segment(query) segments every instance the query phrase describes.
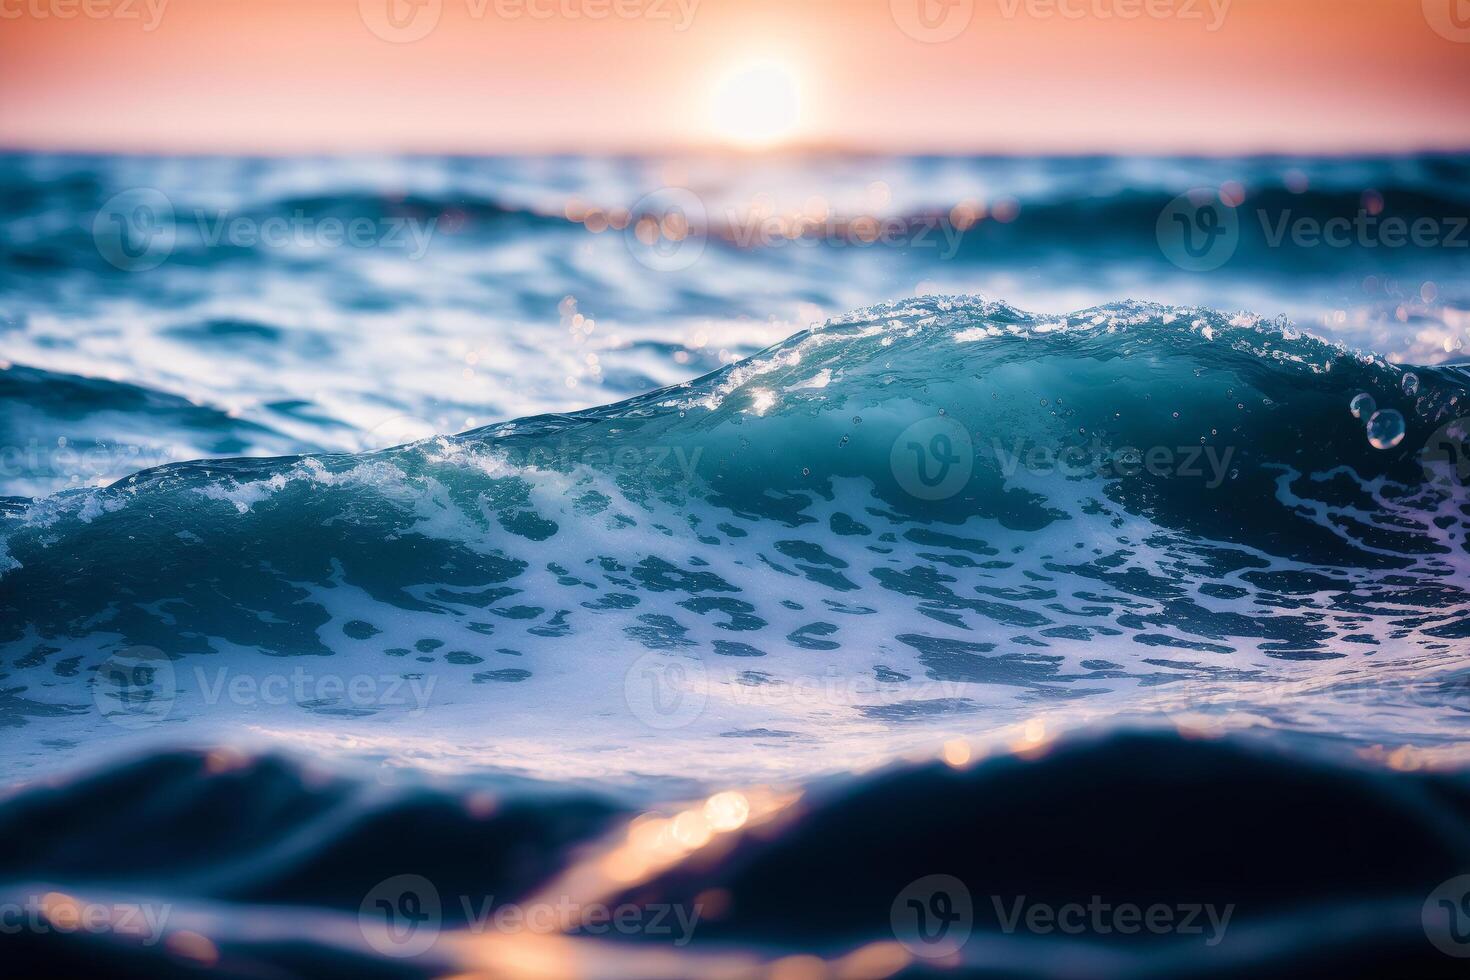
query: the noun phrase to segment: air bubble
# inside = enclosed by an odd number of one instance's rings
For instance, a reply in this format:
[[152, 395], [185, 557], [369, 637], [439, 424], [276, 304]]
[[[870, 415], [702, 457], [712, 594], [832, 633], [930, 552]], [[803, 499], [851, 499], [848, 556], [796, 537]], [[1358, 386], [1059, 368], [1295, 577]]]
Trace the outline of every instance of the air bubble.
[[1399, 411], [1392, 409], [1384, 409], [1374, 413], [1367, 422], [1366, 431], [1369, 443], [1375, 448], [1381, 450], [1391, 449], [1399, 444], [1404, 438], [1406, 431], [1406, 424], [1403, 416]]
[[1354, 418], [1366, 419], [1374, 413], [1377, 408], [1375, 399], [1369, 393], [1363, 392], [1354, 396], [1350, 403], [1350, 410]]
[[1402, 390], [1407, 395], [1412, 397], [1418, 392], [1420, 385], [1420, 381], [1417, 375], [1412, 372], [1408, 372], [1404, 376], [1401, 383]]

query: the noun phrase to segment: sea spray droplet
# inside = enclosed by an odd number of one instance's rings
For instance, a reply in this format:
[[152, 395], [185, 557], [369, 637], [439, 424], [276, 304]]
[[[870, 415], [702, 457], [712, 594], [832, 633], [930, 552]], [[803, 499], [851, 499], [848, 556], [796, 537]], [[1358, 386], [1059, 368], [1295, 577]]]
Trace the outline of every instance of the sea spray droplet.
[[1396, 446], [1404, 439], [1406, 427], [1404, 418], [1401, 413], [1393, 409], [1384, 409], [1374, 413], [1367, 422], [1366, 431], [1369, 442], [1375, 449], [1386, 450]]
[[1365, 419], [1371, 416], [1377, 408], [1375, 399], [1367, 392], [1356, 395], [1350, 402], [1350, 411], [1355, 418]]
[[1402, 389], [1405, 394], [1412, 397], [1418, 392], [1420, 385], [1419, 378], [1413, 372], [1409, 372], [1404, 375], [1401, 383]]

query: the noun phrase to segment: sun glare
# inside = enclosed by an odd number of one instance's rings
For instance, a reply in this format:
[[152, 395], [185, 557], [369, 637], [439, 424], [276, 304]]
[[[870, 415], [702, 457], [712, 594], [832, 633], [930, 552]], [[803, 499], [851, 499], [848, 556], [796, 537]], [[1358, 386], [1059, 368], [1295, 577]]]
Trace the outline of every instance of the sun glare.
[[770, 146], [789, 138], [796, 130], [800, 115], [800, 92], [796, 75], [782, 64], [763, 62], [741, 67], [727, 74], [716, 84], [710, 108], [710, 122], [714, 134], [724, 140], [750, 148]]

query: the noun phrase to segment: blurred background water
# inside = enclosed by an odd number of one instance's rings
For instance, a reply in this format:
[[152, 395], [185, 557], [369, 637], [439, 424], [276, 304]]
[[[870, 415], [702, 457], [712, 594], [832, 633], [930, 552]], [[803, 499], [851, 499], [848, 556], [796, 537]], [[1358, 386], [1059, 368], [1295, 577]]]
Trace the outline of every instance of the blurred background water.
[[[1061, 313], [1127, 298], [1290, 316], [1304, 330], [1402, 362], [1437, 363], [1462, 357], [1467, 335], [1467, 157], [1447, 155], [1354, 158], [904, 157], [781, 154], [744, 158], [713, 154], [679, 157], [349, 158], [101, 157], [13, 154], [0, 158], [0, 282], [8, 454], [0, 490], [26, 495], [113, 479], [167, 459], [381, 448], [432, 432], [451, 433], [497, 420], [603, 404], [702, 375], [842, 311], [917, 294], [984, 294], [1036, 311]], [[1213, 239], [1168, 211], [1180, 194], [1193, 222], [1205, 197], [1232, 221], [1231, 235]], [[1186, 226], [1211, 253], [1202, 264], [1182, 249]]]

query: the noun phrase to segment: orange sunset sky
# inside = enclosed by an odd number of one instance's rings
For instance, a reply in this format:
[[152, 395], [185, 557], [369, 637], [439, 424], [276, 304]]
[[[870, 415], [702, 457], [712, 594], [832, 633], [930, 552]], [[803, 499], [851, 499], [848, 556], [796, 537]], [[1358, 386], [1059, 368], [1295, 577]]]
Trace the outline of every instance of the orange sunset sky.
[[815, 145], [895, 151], [1386, 151], [1470, 147], [1470, 0], [0, 0], [0, 147], [124, 151], [643, 151], [711, 145]]

